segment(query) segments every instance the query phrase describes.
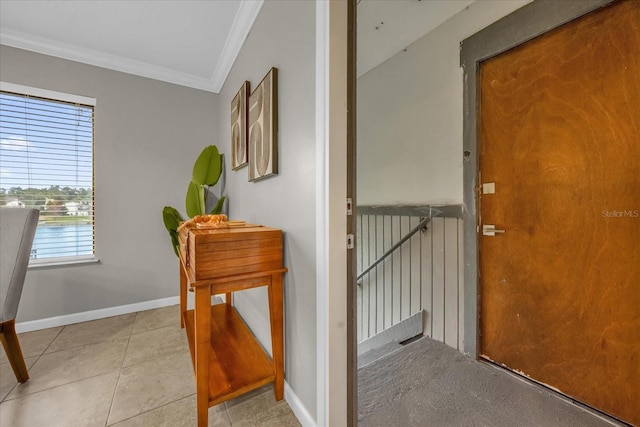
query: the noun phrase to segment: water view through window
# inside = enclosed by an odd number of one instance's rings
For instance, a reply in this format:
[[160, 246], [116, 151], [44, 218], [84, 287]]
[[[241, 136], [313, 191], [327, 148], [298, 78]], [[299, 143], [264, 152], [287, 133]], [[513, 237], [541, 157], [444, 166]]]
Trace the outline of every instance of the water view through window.
[[94, 254], [93, 151], [93, 106], [7, 91], [4, 83], [0, 95], [0, 206], [14, 208], [35, 208], [41, 211], [31, 254], [32, 260], [39, 261], [54, 258], [78, 257]]
[[80, 224], [76, 225], [46, 225], [46, 223], [41, 223], [37, 229], [35, 235], [30, 258], [37, 259], [72, 256], [93, 255], [93, 226], [89, 224], [84, 225]]

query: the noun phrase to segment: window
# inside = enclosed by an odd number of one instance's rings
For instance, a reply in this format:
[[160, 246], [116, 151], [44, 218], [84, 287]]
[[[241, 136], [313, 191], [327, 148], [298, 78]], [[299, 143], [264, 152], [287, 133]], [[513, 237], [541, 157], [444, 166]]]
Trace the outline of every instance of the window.
[[40, 210], [40, 217], [32, 249], [30, 266], [80, 262], [94, 259], [95, 250], [94, 225], [93, 146], [94, 99], [65, 94], [0, 82], [0, 206], [19, 208], [36, 208]]

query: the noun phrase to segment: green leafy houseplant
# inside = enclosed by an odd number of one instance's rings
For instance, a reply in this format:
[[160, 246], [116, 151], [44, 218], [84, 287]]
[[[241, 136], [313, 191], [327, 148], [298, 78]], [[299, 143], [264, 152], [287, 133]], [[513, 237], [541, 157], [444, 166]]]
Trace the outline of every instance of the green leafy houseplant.
[[[223, 167], [223, 160], [222, 156], [215, 145], [210, 145], [203, 150], [197, 159], [193, 168], [192, 179], [187, 189], [186, 198], [186, 212], [189, 218], [193, 218], [197, 215], [206, 215], [206, 200], [209, 193], [209, 188], [215, 185], [218, 181], [222, 173]], [[179, 257], [179, 242], [177, 229], [180, 223], [185, 221], [178, 210], [170, 206], [165, 206], [162, 212], [164, 224], [170, 236], [172, 245], [175, 253]], [[209, 214], [220, 214], [226, 197], [222, 196], [216, 204]]]

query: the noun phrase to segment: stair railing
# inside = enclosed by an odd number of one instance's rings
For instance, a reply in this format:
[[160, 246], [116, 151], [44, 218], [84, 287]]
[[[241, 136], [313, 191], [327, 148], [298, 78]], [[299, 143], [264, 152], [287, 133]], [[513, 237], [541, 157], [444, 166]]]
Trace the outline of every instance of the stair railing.
[[396, 243], [384, 253], [370, 265], [357, 275], [356, 282], [358, 286], [362, 286], [362, 278], [369, 272], [390, 255], [399, 248], [416, 233], [421, 230], [425, 230], [427, 225], [431, 221], [431, 217], [426, 217], [421, 220], [421, 222], [417, 225]]

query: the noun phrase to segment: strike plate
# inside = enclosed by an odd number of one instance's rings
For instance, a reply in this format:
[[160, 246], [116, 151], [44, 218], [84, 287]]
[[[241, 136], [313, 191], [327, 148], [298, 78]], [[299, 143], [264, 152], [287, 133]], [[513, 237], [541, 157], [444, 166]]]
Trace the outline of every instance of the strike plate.
[[347, 249], [353, 249], [354, 247], [354, 235], [352, 234], [348, 234], [347, 237]]
[[495, 183], [493, 182], [489, 182], [491, 183], [483, 183], [482, 186], [482, 193], [485, 194], [495, 194]]

